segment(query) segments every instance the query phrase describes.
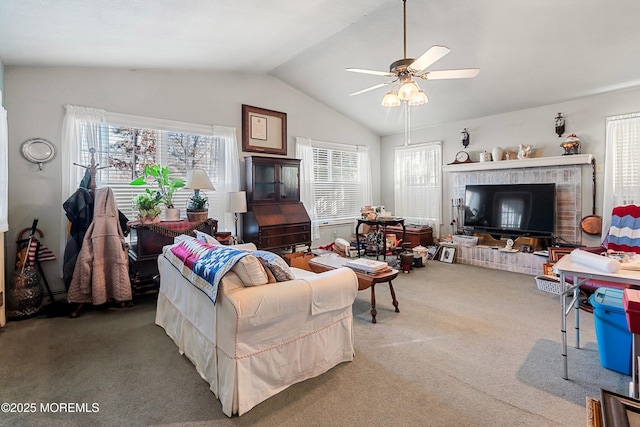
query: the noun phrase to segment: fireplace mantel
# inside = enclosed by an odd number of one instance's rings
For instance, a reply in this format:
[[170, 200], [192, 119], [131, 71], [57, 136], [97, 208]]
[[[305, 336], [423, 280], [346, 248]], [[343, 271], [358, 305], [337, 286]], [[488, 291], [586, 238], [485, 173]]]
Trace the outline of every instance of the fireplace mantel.
[[442, 170], [446, 172], [455, 172], [478, 171], [507, 169], [555, 166], [592, 164], [593, 159], [593, 154], [575, 154], [577, 155], [557, 156], [497, 161], [454, 164], [444, 165]]

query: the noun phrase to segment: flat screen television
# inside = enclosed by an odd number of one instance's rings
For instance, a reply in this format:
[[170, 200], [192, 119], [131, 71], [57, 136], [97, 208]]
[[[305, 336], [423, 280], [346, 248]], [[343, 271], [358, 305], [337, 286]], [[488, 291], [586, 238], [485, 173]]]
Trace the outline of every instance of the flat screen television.
[[516, 184], [482, 185], [467, 185], [465, 190], [464, 227], [465, 231], [484, 232], [494, 235], [509, 236], [551, 237], [554, 233], [555, 221], [555, 182], [546, 184]]

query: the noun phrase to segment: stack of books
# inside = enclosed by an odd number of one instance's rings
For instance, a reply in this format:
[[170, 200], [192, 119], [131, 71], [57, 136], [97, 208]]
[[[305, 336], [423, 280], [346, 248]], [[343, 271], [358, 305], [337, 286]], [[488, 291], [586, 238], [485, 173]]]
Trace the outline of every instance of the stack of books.
[[357, 272], [371, 274], [373, 275], [382, 273], [390, 270], [389, 265], [385, 262], [367, 259], [361, 258], [357, 258], [359, 259], [354, 259], [347, 262], [346, 266], [352, 269]]

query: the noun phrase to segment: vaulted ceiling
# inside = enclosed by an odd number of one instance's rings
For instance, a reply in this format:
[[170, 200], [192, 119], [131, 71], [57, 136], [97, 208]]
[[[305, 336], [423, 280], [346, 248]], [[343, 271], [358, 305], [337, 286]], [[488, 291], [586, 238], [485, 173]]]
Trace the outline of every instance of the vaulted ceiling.
[[[404, 122], [402, 108], [384, 108], [379, 104], [390, 85], [355, 96], [349, 94], [390, 79], [384, 77], [344, 72], [347, 67], [387, 71], [391, 63], [403, 57], [403, 1], [397, 0], [0, 0], [0, 58], [5, 66], [54, 66], [266, 72], [382, 135], [403, 131]], [[562, 102], [599, 93], [640, 85], [640, 2], [625, 0], [547, 0], [525, 1], [503, 0], [407, 0], [407, 57], [418, 57], [433, 45], [445, 45], [452, 51], [428, 69], [480, 68], [480, 74], [473, 79], [419, 81], [430, 103], [412, 109], [411, 122], [413, 129]]]

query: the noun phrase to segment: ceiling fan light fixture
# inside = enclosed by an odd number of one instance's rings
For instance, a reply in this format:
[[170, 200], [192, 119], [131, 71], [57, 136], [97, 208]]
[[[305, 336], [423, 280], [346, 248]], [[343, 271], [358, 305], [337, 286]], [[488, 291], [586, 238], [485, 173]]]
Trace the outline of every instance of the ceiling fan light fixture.
[[412, 99], [417, 96], [420, 90], [415, 82], [411, 80], [407, 81], [407, 82], [403, 83], [398, 92], [398, 98], [403, 101], [408, 101]]
[[400, 106], [401, 102], [397, 94], [392, 91], [389, 91], [385, 96], [382, 101], [382, 106], [387, 107], [395, 107]]
[[409, 99], [408, 104], [411, 106], [417, 106], [422, 105], [428, 102], [428, 98], [424, 92], [425, 91], [419, 90], [418, 94], [410, 100]]

